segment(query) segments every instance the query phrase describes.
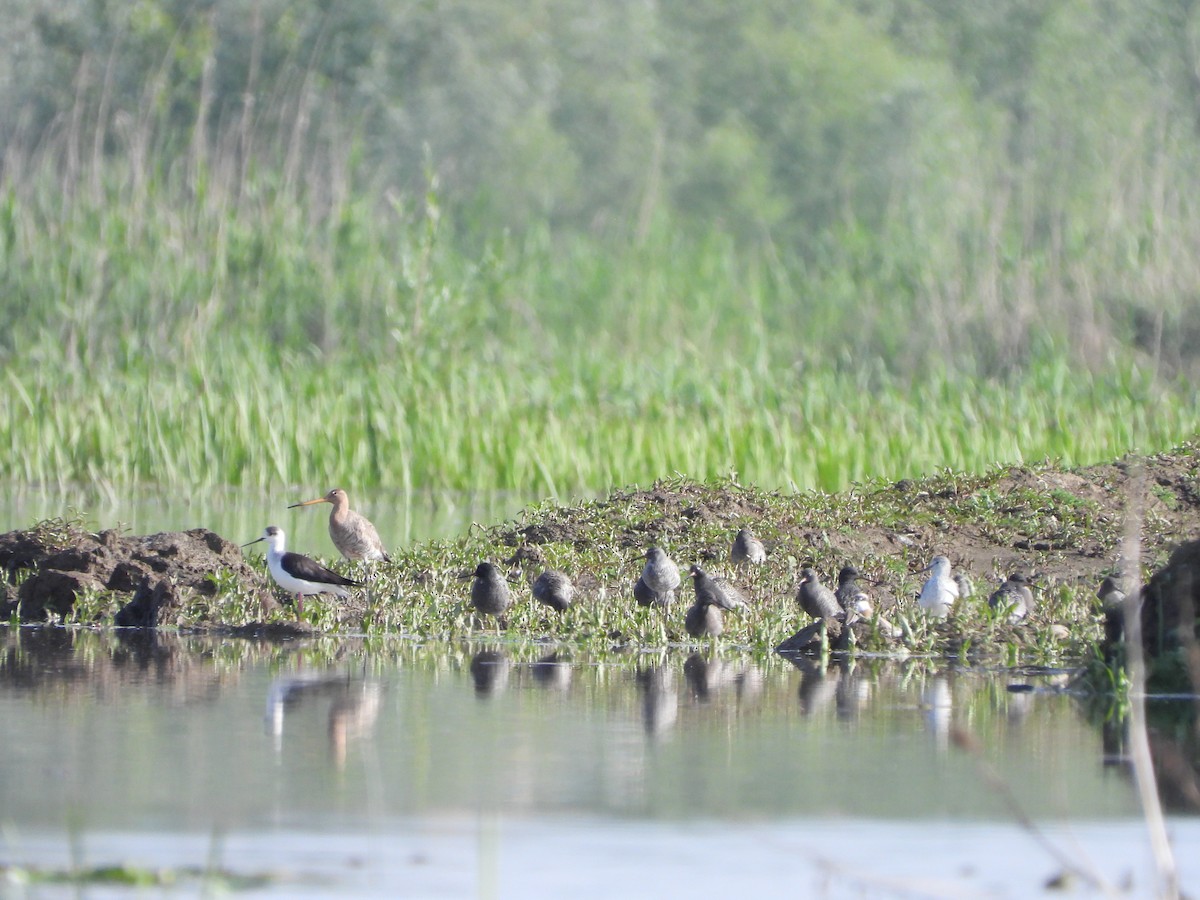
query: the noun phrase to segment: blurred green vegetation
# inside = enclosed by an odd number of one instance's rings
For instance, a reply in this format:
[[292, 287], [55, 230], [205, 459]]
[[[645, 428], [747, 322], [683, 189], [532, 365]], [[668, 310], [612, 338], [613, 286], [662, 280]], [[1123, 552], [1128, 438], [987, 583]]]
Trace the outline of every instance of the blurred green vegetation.
[[1, 478], [181, 484], [329, 482], [568, 492], [685, 473], [702, 478], [732, 471], [769, 486], [842, 487], [848, 480], [1055, 456], [1076, 463], [1172, 445], [1198, 429], [1200, 404], [1190, 383], [1200, 369], [1199, 177], [1200, 91], [1193, 74], [1200, 16], [1183, 0], [1144, 3], [771, 0], [742, 11], [720, 2], [502, 5], [496, 1], [295, 5], [276, 0], [1, 3], [5, 52], [0, 59], [0, 352], [7, 384], [0, 401]]

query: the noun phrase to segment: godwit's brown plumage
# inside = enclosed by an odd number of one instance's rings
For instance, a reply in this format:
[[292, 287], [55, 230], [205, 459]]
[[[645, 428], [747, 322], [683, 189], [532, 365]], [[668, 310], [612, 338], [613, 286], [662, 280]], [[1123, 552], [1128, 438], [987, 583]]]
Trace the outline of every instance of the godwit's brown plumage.
[[389, 561], [390, 557], [386, 552], [374, 525], [362, 515], [350, 509], [348, 494], [342, 489], [336, 488], [331, 490], [323, 497], [290, 505], [288, 509], [320, 503], [329, 503], [334, 506], [329, 519], [329, 534], [337, 550], [348, 560]]

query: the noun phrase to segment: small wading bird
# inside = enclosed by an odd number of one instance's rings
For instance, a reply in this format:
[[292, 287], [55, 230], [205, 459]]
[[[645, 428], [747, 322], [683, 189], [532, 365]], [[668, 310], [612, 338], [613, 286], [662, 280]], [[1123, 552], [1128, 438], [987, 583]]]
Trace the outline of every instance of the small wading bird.
[[796, 598], [803, 611], [814, 618], [834, 618], [842, 615], [842, 610], [833, 591], [821, 583], [818, 573], [810, 566], [801, 570], [801, 581]]
[[247, 547], [264, 540], [268, 545], [267, 560], [270, 573], [275, 582], [289, 594], [295, 596], [297, 616], [302, 613], [303, 597], [326, 593], [341, 597], [349, 597], [350, 593], [347, 588], [357, 586], [361, 583], [332, 571], [309, 557], [293, 552], [285, 551], [285, 533], [276, 526], [268, 526], [261, 537], [242, 546]]
[[512, 602], [511, 594], [506, 581], [497, 566], [489, 561], [484, 561], [479, 563], [474, 571], [461, 577], [474, 579], [471, 586], [471, 602], [475, 609], [484, 614], [499, 617], [506, 611]]
[[575, 589], [569, 577], [557, 570], [549, 569], [542, 572], [534, 582], [532, 586], [532, 594], [535, 599], [558, 612], [565, 611], [570, 605], [573, 599]]
[[838, 603], [845, 612], [849, 613], [853, 612], [860, 616], [869, 617], [872, 613], [873, 607], [869, 596], [858, 583], [857, 579], [861, 576], [861, 572], [855, 566], [847, 565], [840, 570], [838, 577], [838, 585], [835, 596]]
[[643, 556], [646, 560], [640, 580], [643, 589], [639, 589], [635, 583], [634, 594], [639, 604], [645, 606], [654, 605], [665, 606], [669, 605], [674, 596], [674, 592], [681, 582], [678, 567], [660, 547], [650, 547]]
[[1021, 573], [1014, 573], [989, 597], [988, 604], [992, 610], [1002, 613], [1007, 611], [1009, 624], [1015, 624], [1023, 619], [1034, 609], [1034, 599], [1027, 577]]
[[331, 540], [343, 557], [352, 561], [390, 561], [374, 525], [362, 515], [350, 509], [348, 495], [343, 489], [335, 488], [322, 497], [290, 505], [289, 509], [327, 502], [334, 506], [330, 514], [328, 528]]
[[722, 579], [712, 578], [697, 565], [692, 565], [691, 570], [696, 597], [694, 604], [689, 608], [685, 616], [685, 628], [690, 635], [697, 638], [710, 637], [719, 637], [723, 630], [723, 618], [722, 609], [731, 610], [745, 605], [745, 599], [738, 591]]
[[937, 617], [947, 617], [954, 603], [959, 597], [959, 589], [951, 574], [951, 564], [948, 558], [942, 555], [934, 557], [928, 566], [920, 571], [932, 573], [923, 586], [919, 596], [919, 606], [930, 615]]
[[957, 572], [953, 574], [953, 579], [959, 591], [959, 599], [966, 599], [974, 596], [974, 585], [967, 573]]
[[753, 535], [749, 528], [743, 527], [737, 533], [732, 544], [731, 555], [731, 560], [735, 565], [748, 564], [760, 564], [766, 562], [766, 552], [763, 543]]

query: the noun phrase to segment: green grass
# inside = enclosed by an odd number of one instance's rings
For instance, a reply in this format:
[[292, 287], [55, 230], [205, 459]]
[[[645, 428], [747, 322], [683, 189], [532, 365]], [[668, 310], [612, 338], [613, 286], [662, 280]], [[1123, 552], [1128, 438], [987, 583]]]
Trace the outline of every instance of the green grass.
[[72, 187], [31, 161], [29, 178], [0, 195], [0, 446], [0, 478], [27, 482], [92, 483], [112, 491], [145, 483], [171, 487], [324, 484], [578, 496], [682, 473], [701, 480], [730, 475], [767, 487], [836, 490], [862, 479], [911, 477], [949, 466], [964, 471], [1051, 458], [1072, 466], [1174, 445], [1200, 430], [1200, 400], [1188, 378], [1171, 376], [1114, 338], [1104, 355], [1081, 357], [1058, 313], [1000, 355], [993, 344], [1009, 323], [1002, 308], [960, 330], [930, 312], [921, 282], [893, 274], [924, 262], [902, 249], [870, 248], [871, 266], [847, 250], [817, 264], [736, 246], [718, 234], [686, 238], [664, 224], [630, 247], [577, 237], [557, 239], [536, 227], [520, 238], [500, 233], [474, 250], [457, 237], [431, 194], [418, 212], [386, 208], [352, 194], [329, 206], [297, 185], [285, 190], [266, 175], [229, 187], [215, 179], [182, 185], [155, 171], [137, 179], [112, 167]]
[[1155, 386], [1131, 374], [1061, 376], [1066, 360], [1049, 361], [1003, 383], [936, 373], [906, 383], [882, 378], [867, 386], [856, 376], [828, 370], [749, 377], [735, 360], [707, 361], [672, 350], [673, 358], [632, 378], [625, 361], [582, 349], [590, 365], [564, 370], [522, 359], [535, 348], [513, 348], [504, 367], [460, 357], [461, 365], [414, 369], [399, 361], [301, 360], [272, 363], [265, 353], [251, 349], [209, 362], [103, 373], [10, 367], [0, 401], [0, 441], [11, 450], [0, 457], [0, 478], [43, 483], [93, 482], [116, 488], [146, 482], [169, 486], [326, 484], [470, 490], [516, 489], [528, 494], [567, 496], [682, 473], [702, 480], [736, 473], [741, 480], [769, 487], [836, 490], [870, 477], [897, 479], [949, 466], [963, 471], [1052, 458], [1071, 466], [1168, 446], [1200, 430], [1200, 402], [1189, 386]]
[[[1057, 488], [1011, 487], [1010, 478], [1037, 485], [1039, 472], [994, 469], [979, 476], [946, 472], [904, 488], [873, 480], [840, 494], [771, 492], [727, 482], [702, 484], [677, 479], [645, 492], [616, 492], [603, 500], [564, 506], [548, 503], [528, 509], [513, 522], [473, 530], [454, 541], [435, 541], [395, 550], [392, 562], [375, 566], [369, 588], [348, 601], [319, 598], [306, 601], [303, 624], [322, 633], [405, 634], [425, 640], [461, 641], [491, 634], [504, 641], [640, 652], [674, 646], [709, 646], [686, 635], [682, 617], [692, 598], [691, 580], [685, 575], [679, 598], [669, 611], [636, 607], [630, 590], [642, 567], [641, 553], [650, 543], [665, 547], [684, 571], [694, 560], [737, 583], [751, 600], [746, 610], [725, 614], [726, 633], [716, 644], [764, 654], [809, 622], [794, 602], [799, 568], [812, 564], [830, 581], [841, 566], [852, 561], [864, 571], [882, 615], [905, 631], [899, 643], [884, 639], [878, 621], [857, 647], [861, 651], [985, 660], [1001, 665], [1061, 665], [1091, 658], [1102, 631], [1094, 573], [1080, 569], [1055, 577], [1038, 577], [1038, 608], [1028, 621], [1014, 626], [988, 608], [986, 597], [1006, 572], [972, 566], [977, 595], [962, 602], [948, 620], [930, 620], [916, 608], [915, 599], [924, 577], [919, 571], [938, 547], [956, 555], [961, 535], [984, 534], [1003, 557], [1025, 536], [1045, 534], [1052, 518], [1056, 544], [1023, 551], [1021, 569], [1032, 574], [1060, 565], [1084, 548], [1113, 559], [1121, 536], [1120, 520]], [[482, 558], [500, 562], [510, 581], [514, 602], [501, 627], [470, 609], [468, 573]], [[245, 585], [229, 584], [213, 605], [201, 600], [183, 621], [240, 625], [256, 620]], [[530, 599], [530, 582], [545, 567], [558, 567], [576, 579], [580, 592], [577, 604], [558, 616]], [[768, 563], [745, 572], [727, 562], [732, 533], [749, 521], [770, 549]], [[278, 625], [296, 621], [293, 610], [284, 607], [267, 618]], [[908, 544], [894, 545], [887, 534], [909, 534]], [[1146, 539], [1164, 548], [1167, 541], [1148, 530]], [[1195, 459], [1195, 448], [1184, 448], [1176, 459]], [[1156, 565], [1161, 554], [1147, 554], [1146, 565]]]

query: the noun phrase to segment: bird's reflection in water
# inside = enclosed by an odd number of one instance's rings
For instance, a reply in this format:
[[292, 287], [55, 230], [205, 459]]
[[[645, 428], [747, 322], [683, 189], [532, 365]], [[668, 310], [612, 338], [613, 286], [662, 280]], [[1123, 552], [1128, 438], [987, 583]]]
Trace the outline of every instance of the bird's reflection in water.
[[710, 659], [699, 653], [692, 653], [686, 660], [683, 667], [684, 677], [694, 698], [702, 703], [709, 702], [715, 694], [733, 683], [734, 674], [730, 665], [723, 658]]
[[554, 652], [532, 663], [530, 667], [534, 682], [537, 686], [549, 690], [565, 692], [569, 689], [572, 681], [573, 667], [569, 661], [561, 659], [558, 653]]
[[836, 706], [838, 718], [847, 721], [856, 721], [870, 703], [873, 679], [863, 676], [861, 667], [856, 667], [850, 660], [843, 658], [838, 664], [839, 675], [836, 686]]
[[382, 694], [382, 685], [378, 682], [340, 675], [334, 676], [313, 672], [278, 678], [270, 685], [267, 696], [265, 720], [267, 729], [273, 738], [276, 752], [282, 752], [286, 716], [301, 706], [328, 700], [330, 702], [327, 727], [331, 756], [340, 767], [344, 762], [349, 741], [369, 735], [378, 716]]
[[953, 708], [952, 692], [947, 678], [939, 675], [929, 680], [922, 689], [921, 702], [926, 728], [934, 737], [939, 751], [948, 747]]
[[476, 697], [485, 698], [503, 692], [508, 686], [511, 662], [507, 654], [498, 648], [486, 648], [476, 652], [471, 658], [470, 671], [473, 680]]
[[345, 691], [335, 697], [330, 709], [328, 724], [328, 731], [331, 751], [338, 766], [344, 766], [348, 742], [368, 736], [373, 729], [381, 706], [382, 686], [377, 682], [363, 680], [357, 685], [350, 684]]
[[678, 696], [675, 684], [675, 672], [665, 664], [637, 669], [636, 676], [637, 685], [642, 693], [642, 716], [644, 729], [647, 735], [652, 738], [660, 737], [671, 730], [678, 718]]
[[800, 672], [800, 681], [798, 689], [798, 697], [801, 713], [805, 716], [813, 716], [828, 708], [837, 695], [838, 687], [841, 680], [841, 671], [836, 668], [828, 669], [820, 663], [803, 656], [788, 656], [789, 660]]

